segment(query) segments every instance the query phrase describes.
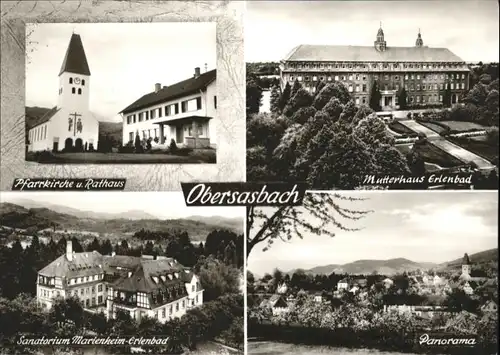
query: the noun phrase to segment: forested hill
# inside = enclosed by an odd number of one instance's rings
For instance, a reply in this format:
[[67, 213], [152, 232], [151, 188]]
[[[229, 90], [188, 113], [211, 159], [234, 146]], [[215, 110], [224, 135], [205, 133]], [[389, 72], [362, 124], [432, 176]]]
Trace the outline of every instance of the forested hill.
[[222, 229], [227, 229], [238, 234], [242, 234], [243, 228], [243, 220], [239, 224], [237, 219], [219, 217], [211, 219], [207, 218], [197, 220], [196, 217], [163, 220], [158, 218], [144, 219], [120, 218], [84, 218], [70, 214], [58, 212], [48, 208], [28, 208], [10, 203], [0, 203], [0, 215], [1, 225], [14, 228], [27, 229], [34, 231], [50, 228], [54, 228], [58, 230], [73, 230], [104, 233], [134, 233], [142, 229], [168, 232], [181, 231], [187, 232], [192, 241], [203, 241], [211, 230]]

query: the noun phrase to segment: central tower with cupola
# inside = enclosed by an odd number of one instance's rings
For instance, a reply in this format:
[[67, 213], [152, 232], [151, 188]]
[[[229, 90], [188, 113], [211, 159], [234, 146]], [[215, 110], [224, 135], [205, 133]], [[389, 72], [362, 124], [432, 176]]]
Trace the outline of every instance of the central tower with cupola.
[[385, 51], [386, 49], [386, 42], [384, 39], [384, 33], [381, 26], [381, 22], [380, 24], [380, 27], [377, 34], [376, 40], [374, 43], [375, 48], [379, 51]]

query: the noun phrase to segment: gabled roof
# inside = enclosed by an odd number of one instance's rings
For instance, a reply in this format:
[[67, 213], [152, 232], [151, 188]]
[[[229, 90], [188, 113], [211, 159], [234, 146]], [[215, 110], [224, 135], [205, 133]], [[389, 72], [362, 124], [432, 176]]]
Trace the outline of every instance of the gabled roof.
[[[113, 288], [125, 291], [139, 291], [148, 293], [153, 291], [164, 290], [174, 287], [181, 287], [185, 291], [184, 283], [190, 282], [194, 274], [189, 270], [171, 258], [153, 260], [140, 258], [140, 261], [131, 272], [130, 277], [128, 272], [117, 279], [113, 284]], [[171, 274], [172, 280], [167, 276]], [[177, 274], [178, 278], [174, 276]]]
[[[41, 116], [37, 118], [35, 118], [31, 120], [27, 120], [26, 122], [28, 126], [28, 130], [29, 130], [49, 121], [60, 109], [56, 106], [53, 107], [53, 108], [49, 110]], [[25, 109], [26, 112], [28, 108]], [[27, 116], [27, 111], [26, 113]]]
[[354, 46], [332, 45], [310, 45], [304, 44], [296, 47], [283, 59], [286, 61], [335, 61], [358, 62], [435, 62], [463, 62], [463, 60], [446, 48], [414, 47], [388, 47], [383, 51], [379, 51], [373, 46]]
[[172, 100], [176, 98], [182, 97], [199, 92], [201, 90], [205, 90], [208, 85], [216, 79], [216, 71], [215, 69], [202, 74], [198, 77], [193, 77], [166, 87], [164, 87], [157, 92], [153, 91], [143, 96], [121, 111], [120, 113], [125, 114], [151, 106]]
[[63, 63], [62, 64], [59, 75], [60, 75], [64, 72], [68, 72], [78, 74], [86, 75], [90, 75], [90, 71], [83, 45], [80, 35], [73, 33], [70, 40]]
[[104, 272], [103, 267], [103, 256], [96, 251], [91, 252], [73, 253], [71, 261], [67, 259], [66, 254], [62, 255], [45, 267], [39, 271], [39, 274], [49, 277], [65, 277], [69, 278], [93, 275]]

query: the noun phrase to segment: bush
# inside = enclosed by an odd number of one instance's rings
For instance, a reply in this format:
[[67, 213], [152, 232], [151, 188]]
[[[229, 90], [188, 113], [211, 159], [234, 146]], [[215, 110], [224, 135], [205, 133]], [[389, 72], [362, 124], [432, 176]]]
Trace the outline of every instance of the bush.
[[178, 148], [174, 139], [171, 139], [169, 146], [169, 152], [175, 153], [178, 149]]
[[175, 154], [183, 156], [188, 156], [193, 150], [194, 149], [187, 147], [183, 147], [185, 148], [178, 148], [175, 150]]

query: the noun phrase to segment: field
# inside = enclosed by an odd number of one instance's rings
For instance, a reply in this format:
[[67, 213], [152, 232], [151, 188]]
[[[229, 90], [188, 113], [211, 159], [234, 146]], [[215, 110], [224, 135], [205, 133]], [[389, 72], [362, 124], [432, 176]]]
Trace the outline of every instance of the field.
[[483, 130], [488, 128], [484, 126], [476, 123], [471, 122], [457, 121], [443, 121], [439, 124], [449, 127], [451, 130], [462, 131], [467, 131], [472, 129]]
[[388, 125], [388, 126], [391, 130], [397, 133], [404, 135], [413, 136], [417, 136], [417, 133], [400, 123], [396, 121], [393, 122]]
[[26, 156], [26, 160], [49, 164], [183, 164], [206, 163], [216, 163], [216, 151], [212, 149], [202, 149], [191, 152], [187, 155], [161, 154], [151, 154], [147, 153], [143, 154], [125, 153], [101, 153], [95, 152], [73, 153], [59, 153], [43, 152], [43, 154], [35, 154], [28, 152]]
[[487, 141], [485, 136], [480, 136], [471, 138], [463, 137], [459, 138], [449, 137], [448, 139], [453, 143], [469, 151], [486, 159], [491, 162], [498, 159], [499, 152], [499, 148], [498, 143], [493, 145]]
[[[403, 355], [403, 353], [397, 352], [393, 352], [381, 351], [373, 349], [358, 349], [338, 348], [323, 346], [315, 346], [299, 345], [274, 342], [248, 342], [248, 354], [263, 355], [320, 355], [332, 354], [339, 355]], [[407, 353], [404, 355], [416, 355]]]
[[422, 125], [434, 131], [439, 134], [445, 130], [443, 127], [438, 124], [430, 122], [418, 122]]
[[424, 142], [426, 143], [418, 145], [416, 149], [420, 153], [426, 163], [433, 163], [438, 165], [444, 168], [449, 168], [459, 166], [464, 164], [463, 162], [442, 150], [432, 144], [428, 142]]

